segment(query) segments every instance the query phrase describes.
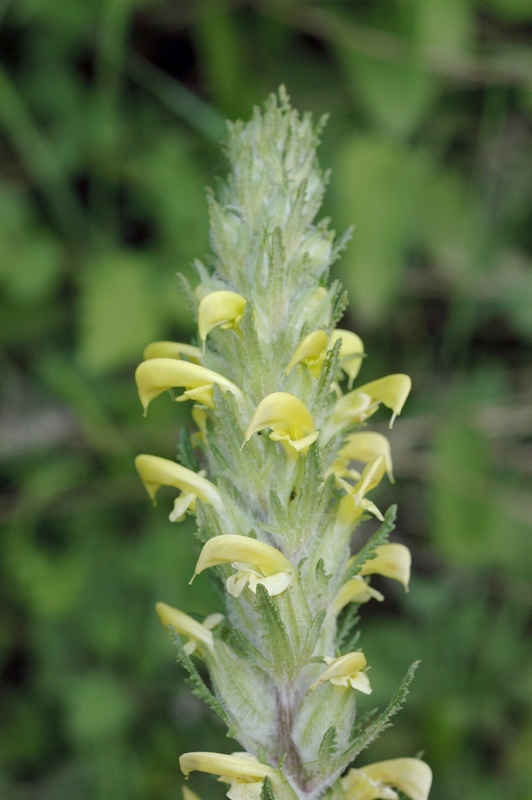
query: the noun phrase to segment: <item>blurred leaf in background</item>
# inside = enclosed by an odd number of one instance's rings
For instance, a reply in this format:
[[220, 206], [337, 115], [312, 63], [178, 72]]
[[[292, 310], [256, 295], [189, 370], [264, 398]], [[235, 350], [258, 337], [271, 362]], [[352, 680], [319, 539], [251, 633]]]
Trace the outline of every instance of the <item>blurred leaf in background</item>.
[[[433, 799], [521, 800], [532, 795], [531, 495], [532, 471], [532, 6], [528, 0], [391, 0], [348, 3], [335, 0], [163, 0], [156, 2], [56, 0], [8, 0], [0, 5], [0, 463], [1, 476], [0, 609], [0, 795], [7, 800], [172, 800], [181, 797], [178, 755], [183, 751], [234, 748], [185, 685], [152, 609], [158, 599], [200, 615], [217, 606], [207, 579], [187, 586], [196, 559], [191, 524], [169, 524], [170, 493], [152, 510], [132, 466], [134, 454], [152, 451], [173, 459], [186, 412], [161, 395], [143, 421], [132, 373], [150, 339], [190, 340], [194, 320], [175, 282], [178, 270], [195, 281], [191, 262], [209, 253], [205, 188], [224, 173], [224, 117], [249, 117], [253, 106], [284, 81], [297, 108], [331, 116], [323, 137], [320, 161], [333, 169], [327, 212], [339, 230], [355, 224], [354, 235], [335, 272], [351, 293], [346, 320], [365, 340], [364, 382], [387, 371], [409, 372], [415, 393], [391, 435], [400, 512], [397, 536], [413, 550], [416, 576], [408, 596], [381, 581], [388, 603], [364, 606], [363, 646], [374, 666], [374, 697], [382, 704], [412, 659], [423, 659], [406, 709], [368, 755], [368, 761], [424, 751], [435, 772]], [[196, 785], [202, 797], [222, 797], [222, 787], [204, 776]]]

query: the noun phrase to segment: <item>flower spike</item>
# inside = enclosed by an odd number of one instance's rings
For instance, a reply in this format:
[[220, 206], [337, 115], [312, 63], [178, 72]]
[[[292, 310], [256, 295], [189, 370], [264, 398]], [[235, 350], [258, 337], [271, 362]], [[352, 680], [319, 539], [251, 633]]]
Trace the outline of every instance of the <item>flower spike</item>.
[[324, 661], [328, 665], [326, 668], [310, 688], [313, 692], [322, 682], [329, 681], [334, 685], [346, 688], [351, 687], [369, 695], [372, 691], [367, 675], [363, 671], [367, 664], [365, 656], [360, 652], [352, 652], [338, 658], [324, 657]]
[[398, 795], [391, 787], [397, 788], [411, 800], [427, 800], [432, 782], [432, 772], [429, 766], [421, 760], [416, 758], [399, 758], [368, 765], [360, 769], [351, 769], [341, 780], [342, 787], [346, 800], [398, 800]]
[[263, 585], [271, 596], [282, 593], [289, 585], [295, 573], [294, 567], [280, 551], [270, 545], [249, 537], [230, 534], [224, 534], [208, 540], [202, 549], [195, 570], [194, 576], [213, 566], [232, 563], [237, 569], [237, 573], [227, 578], [227, 590], [235, 597], [239, 597], [247, 584], [254, 594], [258, 584]]
[[219, 326], [223, 329], [236, 328], [241, 320], [246, 306], [246, 300], [240, 295], [232, 291], [222, 290], [212, 292], [204, 296], [199, 303], [198, 312], [198, 327], [200, 338], [204, 344], [208, 334], [215, 328]]
[[213, 385], [217, 384], [222, 391], [229, 391], [233, 393], [239, 403], [243, 404], [244, 398], [240, 389], [234, 384], [222, 375], [199, 365], [169, 358], [155, 358], [141, 363], [137, 368], [135, 375], [140, 399], [146, 413], [151, 401], [168, 389], [176, 387], [185, 387], [184, 395], [176, 399], [180, 401], [189, 399], [214, 409], [212, 394]]
[[250, 439], [252, 435], [268, 427], [271, 428], [270, 439], [281, 442], [290, 455], [306, 454], [310, 446], [318, 437], [319, 433], [315, 428], [313, 420], [309, 412], [301, 400], [289, 393], [283, 392], [276, 392], [266, 396], [259, 404], [245, 433], [244, 444]]
[[160, 620], [162, 624], [165, 628], [172, 628], [176, 633], [187, 637], [188, 639], [184, 646], [185, 653], [189, 655], [195, 651], [198, 644], [203, 644], [211, 651], [213, 647], [213, 637], [211, 631], [214, 627], [222, 621], [224, 615], [218, 614], [209, 614], [201, 624], [188, 615], [162, 602], [158, 602], [155, 607]]

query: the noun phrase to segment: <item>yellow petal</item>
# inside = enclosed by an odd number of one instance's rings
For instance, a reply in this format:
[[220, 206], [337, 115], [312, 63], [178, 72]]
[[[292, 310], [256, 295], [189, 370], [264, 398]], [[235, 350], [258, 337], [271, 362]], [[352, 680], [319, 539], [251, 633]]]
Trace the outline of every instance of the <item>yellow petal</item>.
[[328, 345], [328, 337], [324, 330], [318, 330], [311, 333], [302, 339], [296, 348], [289, 363], [284, 372], [287, 376], [296, 364], [303, 362], [310, 370], [314, 377], [318, 377], [324, 360]]
[[152, 501], [162, 485], [175, 487], [185, 493], [191, 493], [206, 503], [213, 504], [218, 510], [223, 508], [219, 492], [215, 485], [197, 473], [167, 459], [144, 454], [136, 457], [135, 465], [143, 483]]
[[172, 627], [176, 633], [186, 636], [193, 641], [201, 642], [211, 649], [213, 646], [213, 638], [212, 634], [205, 626], [198, 622], [188, 615], [162, 602], [158, 602], [155, 607], [160, 620], [165, 628]]
[[400, 758], [379, 762], [362, 767], [360, 771], [375, 781], [394, 786], [412, 800], [427, 800], [432, 782], [432, 772], [429, 766], [420, 759], [412, 758]]
[[341, 369], [346, 373], [349, 379], [348, 385], [350, 389], [360, 370], [364, 354], [364, 346], [362, 341], [358, 335], [351, 331], [338, 328], [332, 331], [330, 338], [330, 346], [333, 347], [337, 340], [341, 340], [339, 359]]
[[376, 458], [365, 467], [359, 480], [352, 489], [352, 493], [355, 498], [362, 498], [380, 483], [386, 471], [386, 461], [385, 457], [381, 455]]
[[411, 389], [411, 380], [409, 376], [405, 374], [392, 374], [376, 380], [360, 387], [356, 390], [371, 397], [373, 402], [383, 403], [394, 412], [390, 424], [391, 428], [395, 417], [400, 414]]
[[399, 797], [395, 791], [390, 788], [372, 780], [359, 769], [351, 769], [341, 780], [341, 784], [345, 800], [399, 800]]
[[384, 601], [384, 596], [364, 581], [362, 576], [356, 575], [355, 577], [347, 581], [342, 586], [338, 591], [333, 601], [331, 608], [333, 614], [337, 616], [344, 607], [350, 602], [363, 603], [367, 602], [372, 598], [380, 601]]
[[397, 581], [401, 583], [407, 592], [410, 577], [411, 559], [411, 555], [409, 549], [404, 545], [397, 543], [390, 543], [379, 546], [375, 549], [376, 557], [365, 562], [362, 567], [360, 575], [365, 576], [373, 574], [379, 574]]
[[182, 493], [175, 499], [173, 509], [169, 516], [169, 520], [172, 522], [179, 522], [185, 519], [187, 510], [194, 512], [195, 508], [196, 495], [191, 493]]
[[202, 548], [195, 570], [195, 575], [213, 566], [235, 562], [243, 562], [258, 568], [266, 576], [284, 572], [294, 575], [295, 569], [289, 560], [277, 549], [268, 544], [249, 537], [232, 534], [224, 534], [209, 539]]
[[[309, 689], [314, 690], [322, 683], [329, 680], [335, 680], [345, 678], [354, 677], [366, 667], [367, 663], [364, 655], [360, 652], [352, 652], [338, 658], [332, 659], [328, 658], [324, 659], [328, 662], [328, 666]], [[364, 693], [369, 693], [371, 689], [369, 691]]]
[[368, 431], [363, 431], [352, 434], [347, 437], [346, 442], [339, 452], [339, 456], [347, 459], [361, 461], [365, 463], [369, 463], [379, 456], [384, 456], [386, 464], [386, 469], [391, 482], [393, 482], [392, 463], [390, 444], [387, 438], [380, 433]]
[[279, 572], [269, 576], [264, 577], [255, 571], [247, 569], [239, 569], [236, 573], [228, 578], [226, 582], [227, 590], [233, 597], [238, 598], [247, 585], [255, 595], [259, 584], [265, 588], [270, 596], [274, 596], [282, 593], [286, 590], [292, 579], [292, 574], [285, 572]]
[[144, 361], [156, 358], [166, 358], [181, 359], [184, 354], [190, 361], [197, 364], [201, 364], [201, 352], [199, 348], [192, 345], [169, 341], [157, 341], [148, 345], [144, 350], [143, 357]]
[[253, 434], [268, 427], [272, 429], [270, 437], [274, 440], [284, 440], [289, 446], [302, 453], [306, 452], [308, 448], [317, 438], [319, 433], [315, 428], [312, 417], [302, 401], [290, 393], [282, 392], [276, 392], [266, 396], [259, 404], [245, 433], [244, 443], [248, 441]]
[[[241, 390], [224, 376], [193, 363], [167, 358], [155, 358], [141, 363], [136, 370], [135, 376], [141, 402], [146, 412], [151, 401], [166, 390], [176, 387], [183, 387], [187, 390], [201, 389], [216, 384], [224, 391], [231, 391], [240, 403], [245, 402]], [[204, 404], [214, 408], [211, 392], [204, 400]]]
[[204, 296], [199, 304], [198, 311], [198, 326], [200, 338], [204, 342], [210, 331], [219, 326], [228, 327], [233, 327], [239, 323], [242, 317], [246, 304], [246, 299], [236, 293], [231, 291], [222, 290], [212, 292]]
[[263, 781], [265, 777], [275, 778], [279, 775], [274, 768], [263, 764], [256, 759], [245, 754], [241, 755], [229, 755], [207, 752], [192, 752], [183, 754], [179, 759], [180, 767], [186, 778], [193, 770], [218, 775], [224, 778], [233, 779], [247, 779], [251, 781]]
[[378, 403], [372, 401], [372, 398], [367, 394], [358, 390], [354, 390], [344, 395], [340, 395], [335, 404], [333, 415], [333, 422], [340, 424], [347, 423], [352, 424], [363, 421], [370, 417], [378, 408]]

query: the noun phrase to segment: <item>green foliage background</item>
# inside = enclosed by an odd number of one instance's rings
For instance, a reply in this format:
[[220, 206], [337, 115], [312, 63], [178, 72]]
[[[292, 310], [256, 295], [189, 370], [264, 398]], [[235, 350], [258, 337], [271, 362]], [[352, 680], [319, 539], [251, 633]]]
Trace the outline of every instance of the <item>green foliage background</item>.
[[[202, 615], [221, 605], [206, 578], [187, 586], [197, 552], [190, 522], [175, 527], [167, 521], [169, 495], [151, 510], [132, 466], [138, 451], [174, 457], [178, 427], [189, 411], [162, 398], [143, 421], [132, 377], [144, 345], [155, 338], [189, 339], [194, 323], [175, 287], [174, 274], [209, 249], [204, 187], [226, 169], [217, 143], [224, 137], [224, 117], [248, 117], [253, 106], [284, 81], [297, 108], [332, 113], [321, 151], [321, 164], [334, 170], [326, 210], [338, 229], [356, 223], [354, 239], [336, 269], [352, 300], [345, 322], [363, 336], [369, 355], [362, 374], [364, 382], [392, 370], [411, 373], [415, 390], [391, 436], [398, 483], [382, 490], [379, 505], [399, 500], [398, 537], [413, 550], [415, 576], [408, 596], [382, 581], [388, 602], [363, 608], [363, 641], [377, 704], [383, 705], [414, 658], [423, 660], [406, 709], [371, 751], [368, 760], [424, 753], [436, 773], [432, 799], [523, 800], [532, 796], [532, 581], [532, 365], [532, 3], [528, 0], [315, 0], [166, 0], [3, 0], [0, 4], [0, 306], [1, 612], [0, 796], [6, 800], [175, 800], [181, 796], [177, 756], [185, 750], [235, 749], [211, 715], [189, 694], [152, 608], [157, 599]], [[195, 783], [204, 798], [219, 796], [222, 788], [207, 778]]]

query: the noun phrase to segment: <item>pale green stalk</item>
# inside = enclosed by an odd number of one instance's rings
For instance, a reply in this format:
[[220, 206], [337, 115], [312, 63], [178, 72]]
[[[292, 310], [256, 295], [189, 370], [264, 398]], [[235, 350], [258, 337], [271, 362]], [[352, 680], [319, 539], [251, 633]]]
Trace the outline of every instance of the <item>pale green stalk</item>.
[[[427, 800], [431, 771], [420, 759], [400, 758], [344, 773], [358, 753], [378, 735], [404, 700], [413, 668], [382, 715], [357, 727], [357, 697], [371, 693], [366, 658], [355, 646], [349, 623], [358, 604], [383, 597], [369, 586], [370, 574], [380, 573], [408, 585], [410, 554], [405, 546], [386, 543], [393, 526], [394, 508], [384, 515], [368, 496], [393, 466], [388, 441], [377, 433], [355, 434], [382, 405], [398, 416], [410, 390], [410, 378], [397, 374], [351, 389], [364, 357], [362, 341], [354, 334], [335, 329], [347, 302], [339, 283], [328, 284], [329, 269], [347, 238], [336, 240], [326, 220], [316, 223], [326, 181], [316, 161], [317, 132], [309, 116], [298, 117], [282, 88], [249, 123], [230, 124], [227, 149], [231, 175], [217, 195], [209, 194], [213, 254], [207, 265], [196, 261], [199, 285], [188, 293], [199, 324], [198, 348], [166, 342], [151, 345], [136, 376], [144, 409], [167, 389], [179, 389], [178, 400], [192, 400], [196, 433], [181, 443], [181, 466], [148, 455], [137, 458], [138, 469], [151, 497], [163, 483], [180, 490], [171, 520], [195, 512], [203, 548], [195, 571], [215, 570], [226, 592], [226, 618], [208, 618], [201, 624], [162, 603], [157, 607], [163, 623], [172, 631], [180, 659], [190, 674], [196, 691], [220, 715], [245, 753], [187, 753], [180, 760], [185, 776], [196, 769], [220, 776], [231, 800], [293, 800], [398, 798], [397, 789], [413, 800]], [[213, 694], [203, 685], [189, 654], [203, 658], [211, 675]], [[368, 544], [357, 526], [369, 515], [383, 522]], [[349, 551], [355, 529], [355, 557]]]

